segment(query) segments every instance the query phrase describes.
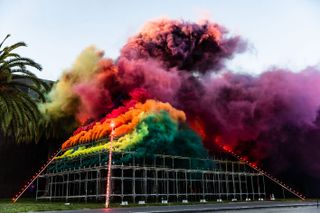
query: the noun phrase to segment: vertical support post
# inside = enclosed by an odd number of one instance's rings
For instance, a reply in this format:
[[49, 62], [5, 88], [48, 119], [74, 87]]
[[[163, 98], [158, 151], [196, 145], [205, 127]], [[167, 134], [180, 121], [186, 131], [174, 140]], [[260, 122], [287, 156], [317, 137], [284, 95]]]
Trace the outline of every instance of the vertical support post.
[[113, 122], [110, 123], [111, 129], [110, 140], [109, 155], [108, 166], [107, 181], [106, 192], [106, 196], [105, 207], [108, 208], [109, 208], [110, 201], [111, 183], [112, 161], [112, 152], [113, 138], [115, 123]]
[[167, 193], [166, 199], [169, 200], [169, 193], [170, 195], [169, 186], [169, 182], [170, 184], [169, 177], [169, 173], [167, 169], [165, 173], [166, 175], [166, 195]]
[[221, 168], [221, 164], [219, 161], [220, 172], [219, 170], [217, 174], [218, 184], [218, 189], [219, 199], [221, 199], [221, 194], [222, 194], [221, 190], [221, 186], [220, 175], [222, 171]]
[[266, 201], [266, 194], [265, 181], [264, 175], [262, 175], [263, 181], [263, 188], [264, 198]]
[[85, 203], [87, 203], [88, 193], [87, 194], [88, 190], [88, 171], [86, 172], [85, 181]]
[[188, 199], [188, 178], [187, 180], [188, 176], [187, 178], [188, 174], [186, 169], [185, 172], [185, 181], [186, 193], [185, 191], [186, 195], [186, 199]]
[[[192, 173], [190, 172], [188, 172], [188, 177], [189, 175], [188, 182], [189, 180], [190, 193], [189, 193], [192, 200], [193, 191], [192, 178]], [[192, 160], [193, 159], [189, 158], [189, 169], [192, 170]]]
[[155, 194], [155, 197], [157, 203], [157, 191], [156, 176], [157, 172], [156, 167], [156, 156], [154, 156], [153, 159], [153, 170], [154, 174], [153, 179], [154, 183], [152, 193]]
[[[161, 172], [162, 174], [161, 180], [163, 188], [162, 194], [166, 194], [166, 187], [165, 183], [166, 185], [165, 176], [165, 167], [166, 169], [165, 160], [165, 156], [162, 156], [163, 167]], [[163, 196], [161, 196], [161, 199], [163, 199]]]
[[[97, 170], [96, 173], [96, 202], [98, 199], [99, 192], [100, 178], [100, 170]], [[100, 152], [99, 155], [100, 157]]]
[[78, 181], [77, 181], [79, 185], [78, 190], [78, 194], [77, 194], [79, 197], [80, 200], [81, 190], [82, 179], [81, 176], [81, 172], [78, 172], [78, 177], [79, 177]]
[[133, 177], [132, 182], [133, 180], [132, 185], [132, 189], [133, 203], [135, 203], [135, 199], [136, 195], [135, 190], [136, 181], [135, 174], [136, 170], [135, 165], [135, 157], [133, 154]]
[[179, 171], [175, 170], [175, 180], [176, 194], [176, 201], [178, 202], [179, 193], [178, 182], [178, 172]]
[[240, 200], [242, 201], [243, 200], [243, 196], [242, 183], [241, 172], [240, 174], [241, 170], [241, 162], [238, 162], [238, 172], [237, 170], [238, 174], [239, 186]]
[[58, 178], [60, 176], [55, 176], [54, 180], [55, 178], [54, 185], [54, 189], [53, 198], [56, 198], [57, 194], [57, 190]]
[[216, 194], [217, 196], [216, 183], [215, 185], [216, 180], [215, 182], [215, 176], [217, 173], [218, 172], [214, 172], [213, 174], [212, 172], [212, 179], [213, 193], [213, 198]]
[[72, 179], [73, 187], [73, 194], [72, 192], [71, 196], [75, 196], [76, 182], [76, 173], [73, 173], [73, 181]]
[[37, 178], [36, 185], [36, 200], [38, 200], [38, 190], [39, 186], [38, 188], [39, 182], [39, 178], [41, 177]]
[[159, 190], [160, 192], [158, 181], [158, 173], [157, 164], [157, 160], [158, 156], [156, 155], [154, 159], [154, 164], [155, 174], [155, 178], [156, 194], [156, 200], [158, 203], [159, 199]]
[[252, 191], [252, 195], [253, 201], [255, 199], [255, 195], [253, 181], [253, 174], [249, 175], [251, 176], [251, 185]]
[[236, 189], [235, 184], [234, 169], [234, 162], [231, 162], [232, 170], [232, 181], [233, 195], [234, 200], [236, 197]]
[[50, 197], [49, 199], [51, 202], [52, 198], [52, 185], [53, 179], [52, 181], [53, 176], [51, 176], [50, 179], [49, 183], [50, 185], [49, 190], [50, 188]]
[[64, 197], [65, 193], [64, 194], [65, 190], [65, 181], [64, 174], [60, 175], [62, 176], [61, 191], [61, 197]]
[[258, 193], [259, 200], [261, 198], [260, 195], [261, 195], [260, 186], [260, 174], [258, 174], [257, 177]]
[[[121, 169], [121, 201], [123, 201], [124, 193], [124, 171], [123, 164], [122, 162]], [[122, 160], [123, 158], [123, 152], [122, 154]]]
[[205, 189], [204, 176], [204, 172], [202, 172], [202, 199], [205, 199]]
[[242, 201], [243, 199], [242, 184], [242, 180], [240, 172], [238, 172], [239, 187], [240, 200]]
[[67, 173], [66, 187], [66, 203], [68, 201], [69, 189], [69, 173]]
[[245, 175], [245, 180], [246, 194], [246, 199], [250, 198], [249, 197], [248, 184], [248, 179], [247, 181], [248, 176], [247, 178], [247, 173], [243, 174]]
[[228, 172], [229, 174], [228, 169], [228, 164], [227, 166], [228, 162], [229, 161], [225, 161], [225, 166], [226, 164], [225, 171], [225, 176], [226, 190], [226, 196], [228, 201], [229, 195], [229, 179], [228, 181], [229, 177], [228, 179]]
[[144, 198], [145, 196], [145, 201], [147, 201], [147, 193], [148, 195], [147, 190], [147, 171], [145, 163], [146, 163], [145, 160], [145, 156], [143, 159], [143, 171], [144, 179], [143, 177], [144, 183], [144, 190], [143, 190], [145, 195]]

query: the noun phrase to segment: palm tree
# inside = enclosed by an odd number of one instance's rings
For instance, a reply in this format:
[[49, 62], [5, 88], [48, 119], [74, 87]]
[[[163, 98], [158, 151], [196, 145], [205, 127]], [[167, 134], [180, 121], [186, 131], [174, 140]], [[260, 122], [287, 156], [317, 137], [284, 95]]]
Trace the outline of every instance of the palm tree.
[[[13, 51], [20, 47], [26, 47], [25, 42], [19, 42], [12, 45], [1, 48], [5, 40], [11, 35], [7, 35], [0, 45], [0, 141], [10, 141], [18, 143], [23, 142], [36, 141], [39, 139], [40, 135], [38, 127], [38, 122], [41, 117], [41, 115], [37, 107], [36, 101], [40, 100], [44, 101], [43, 91], [47, 88], [46, 83], [37, 78], [29, 69], [32, 68], [40, 71], [42, 69], [40, 65], [31, 59], [21, 56]], [[36, 94], [33, 98], [28, 95], [26, 91], [32, 91]]]

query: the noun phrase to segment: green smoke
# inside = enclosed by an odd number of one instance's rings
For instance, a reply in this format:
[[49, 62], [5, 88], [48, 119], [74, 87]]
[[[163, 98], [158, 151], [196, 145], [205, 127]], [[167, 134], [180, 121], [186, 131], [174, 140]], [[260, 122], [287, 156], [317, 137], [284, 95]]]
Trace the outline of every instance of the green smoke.
[[201, 142], [201, 138], [191, 129], [187, 125], [183, 123], [178, 123], [172, 119], [166, 111], [162, 111], [162, 112], [149, 115], [140, 122], [136, 128], [137, 132], [144, 130], [147, 126], [148, 134], [143, 137], [138, 141], [127, 147], [127, 150], [135, 151], [135, 158], [152, 158], [154, 154], [163, 154], [170, 155], [191, 157], [196, 158], [207, 158], [208, 154], [206, 150], [203, 146]]

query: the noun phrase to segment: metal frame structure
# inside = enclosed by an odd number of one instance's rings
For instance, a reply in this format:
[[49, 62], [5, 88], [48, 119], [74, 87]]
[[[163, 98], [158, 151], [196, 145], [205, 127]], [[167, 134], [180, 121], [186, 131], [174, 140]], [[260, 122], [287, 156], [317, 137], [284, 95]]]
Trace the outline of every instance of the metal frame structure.
[[[111, 185], [111, 192], [110, 194], [111, 202], [119, 202], [126, 201], [135, 203], [140, 201], [149, 202], [179, 202], [217, 200], [230, 200], [234, 201], [266, 199], [266, 193], [265, 178], [263, 174], [251, 168], [243, 162], [234, 160], [208, 159], [202, 159], [178, 156], [162, 155], [157, 155], [140, 157], [134, 152], [112, 152]], [[68, 201], [72, 200], [85, 201], [93, 200], [104, 201], [106, 197], [106, 186], [108, 157], [109, 151], [102, 152], [102, 151], [66, 160], [60, 159], [56, 159], [37, 180], [37, 186], [36, 199], [55, 200], [63, 200]]]

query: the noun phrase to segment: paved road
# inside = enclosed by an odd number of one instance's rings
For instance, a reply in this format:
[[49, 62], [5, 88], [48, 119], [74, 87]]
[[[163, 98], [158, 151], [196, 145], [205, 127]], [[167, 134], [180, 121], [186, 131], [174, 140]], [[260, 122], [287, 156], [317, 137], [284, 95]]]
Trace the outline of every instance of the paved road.
[[[308, 207], [312, 206], [316, 208], [316, 202], [288, 202], [272, 201], [274, 202], [268, 201], [261, 202], [243, 202], [229, 203], [209, 204], [189, 205], [167, 206], [153, 206], [139, 207], [123, 208], [101, 209], [72, 210], [68, 211], [56, 211], [62, 213], [118, 213], [160, 213], [181, 212], [212, 212], [234, 210], [240, 210], [259, 209], [274, 208], [297, 207], [302, 207], [300, 206]], [[46, 212], [40, 212], [43, 213], [52, 213], [55, 211], [48, 211]]]

